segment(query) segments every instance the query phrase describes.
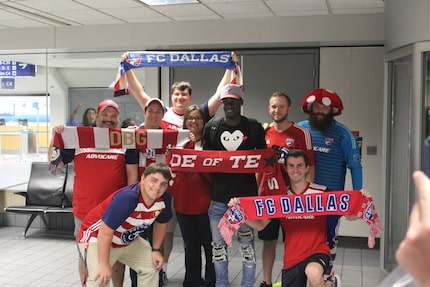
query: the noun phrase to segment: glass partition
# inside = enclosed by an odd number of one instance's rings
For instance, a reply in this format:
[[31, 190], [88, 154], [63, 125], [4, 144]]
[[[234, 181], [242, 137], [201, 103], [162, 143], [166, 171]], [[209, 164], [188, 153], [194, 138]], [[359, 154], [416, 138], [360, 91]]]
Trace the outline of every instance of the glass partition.
[[[11, 52], [0, 52], [0, 79], [1, 83], [0, 96], [0, 156], [2, 163], [0, 168], [5, 169], [13, 175], [1, 177], [0, 188], [11, 187], [28, 181], [31, 161], [47, 161], [52, 127], [59, 124], [66, 124], [79, 102], [83, 107], [74, 116], [76, 121], [82, 121], [83, 113], [87, 107], [96, 107], [101, 100], [108, 98], [113, 99], [113, 92], [112, 87], [115, 80], [121, 55], [124, 51], [97, 52], [93, 51], [78, 52], [62, 51], [58, 52], [40, 51], [15, 51]], [[120, 121], [131, 116], [139, 123], [143, 122], [143, 112], [132, 96], [122, 96], [114, 99], [121, 105]], [[144, 81], [144, 76], [139, 75], [139, 80]]]
[[[29, 177], [30, 165], [32, 161], [47, 159], [46, 153], [49, 140], [50, 120], [50, 99], [46, 84], [46, 65], [40, 66], [40, 62], [46, 62], [46, 54], [42, 52], [22, 53], [0, 53], [0, 79], [1, 83], [0, 96], [0, 171], [2, 175], [0, 181], [0, 189], [8, 189], [27, 182]], [[40, 59], [37, 63], [28, 59]]]
[[[430, 137], [430, 52], [423, 52], [423, 100], [424, 104], [423, 111], [423, 130], [424, 138]], [[426, 172], [430, 177], [430, 151], [426, 151], [424, 147], [423, 152], [422, 160], [423, 158], [422, 166], [426, 171]]]
[[410, 190], [410, 161], [411, 156], [410, 152], [411, 134], [410, 124], [411, 110], [411, 94], [412, 56], [410, 55], [389, 62], [389, 91], [388, 96], [389, 100], [388, 113], [389, 130], [388, 137], [388, 159], [386, 203], [385, 238], [384, 267], [390, 272], [397, 264], [395, 258], [395, 253], [399, 244], [403, 238], [407, 228], [409, 211], [409, 193], [405, 191]]

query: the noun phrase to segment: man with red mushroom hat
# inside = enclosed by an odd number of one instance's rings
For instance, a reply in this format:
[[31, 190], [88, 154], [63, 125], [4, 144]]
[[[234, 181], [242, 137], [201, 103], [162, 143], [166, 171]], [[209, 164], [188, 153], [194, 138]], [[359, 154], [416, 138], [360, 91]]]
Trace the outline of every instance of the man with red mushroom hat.
[[[304, 97], [302, 104], [302, 111], [309, 114], [309, 120], [298, 123], [307, 129], [311, 132], [314, 149], [315, 171], [314, 183], [327, 186], [328, 190], [333, 191], [344, 190], [346, 173], [347, 167], [350, 171], [352, 180], [353, 190], [362, 190], [362, 170], [360, 149], [355, 138], [347, 127], [334, 119], [334, 117], [340, 115], [343, 110], [343, 105], [341, 100], [335, 92], [322, 88], [314, 89]], [[339, 216], [329, 216], [328, 220], [327, 229], [328, 242], [331, 250], [332, 261], [336, 258], [337, 235], [339, 227]], [[328, 275], [328, 280], [334, 280], [334, 275], [332, 271]], [[334, 282], [333, 286], [340, 286], [338, 283]], [[335, 280], [340, 280], [337, 276]]]

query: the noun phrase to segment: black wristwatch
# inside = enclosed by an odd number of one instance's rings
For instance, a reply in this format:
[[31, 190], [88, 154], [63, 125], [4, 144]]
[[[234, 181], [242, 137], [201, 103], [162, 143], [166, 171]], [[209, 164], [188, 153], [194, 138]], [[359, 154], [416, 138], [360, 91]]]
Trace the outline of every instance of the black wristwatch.
[[152, 252], [162, 252], [161, 248], [152, 248]]

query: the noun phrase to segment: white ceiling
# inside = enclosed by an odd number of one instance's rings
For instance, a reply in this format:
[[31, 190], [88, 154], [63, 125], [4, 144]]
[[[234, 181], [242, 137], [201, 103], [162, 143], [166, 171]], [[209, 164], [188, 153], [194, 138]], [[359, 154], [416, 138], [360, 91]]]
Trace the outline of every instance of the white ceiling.
[[150, 7], [135, 0], [0, 0], [0, 29], [13, 29], [43, 27], [56, 27], [91, 25], [133, 23], [183, 21], [204, 20], [250, 18], [296, 16], [356, 14], [384, 13], [384, 0], [200, 0], [198, 4], [190, 4], [159, 6]]
[[[0, 0], [0, 29], [15, 29], [54, 27], [81, 26], [112, 24], [160, 22], [190, 21], [276, 17], [319, 16], [330, 17], [334, 15], [384, 13], [384, 0], [378, 0], [200, 0], [198, 4], [187, 4], [150, 7], [135, 0]], [[11, 56], [1, 60], [12, 60], [44, 66], [47, 64], [51, 67], [66, 68], [84, 68], [89, 66], [88, 59], [91, 58], [91, 67], [108, 68], [117, 67], [119, 59], [118, 53], [114, 53], [79, 53], [51, 54], [47, 56], [43, 54], [22, 54]]]

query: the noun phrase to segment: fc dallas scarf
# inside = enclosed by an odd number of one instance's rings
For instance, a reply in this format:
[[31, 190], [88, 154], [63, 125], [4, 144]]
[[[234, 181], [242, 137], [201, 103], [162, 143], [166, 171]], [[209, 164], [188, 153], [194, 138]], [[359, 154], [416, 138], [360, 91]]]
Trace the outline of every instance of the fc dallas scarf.
[[51, 171], [54, 171], [56, 167], [61, 160], [61, 155], [59, 150], [64, 149], [90, 148], [103, 149], [121, 148], [126, 149], [138, 149], [144, 152], [148, 149], [161, 149], [165, 150], [167, 146], [183, 146], [188, 140], [189, 130], [173, 130], [151, 129], [132, 129], [85, 127], [65, 127], [64, 131], [60, 134], [53, 132], [53, 153], [51, 156]]
[[[336, 191], [334, 192], [329, 192], [295, 195], [270, 196], [258, 197], [242, 197], [238, 199], [239, 203], [233, 207], [229, 207], [224, 216], [220, 221], [218, 226], [223, 237], [228, 246], [231, 246], [232, 236], [246, 220], [253, 220], [275, 218], [287, 218], [299, 219], [308, 216], [335, 215], [352, 215], [362, 219], [370, 226], [370, 232], [368, 240], [368, 244], [369, 248], [373, 248], [375, 243], [375, 237], [383, 231], [383, 227], [379, 219], [374, 206], [372, 198], [367, 198], [357, 191]], [[307, 224], [304, 220], [303, 224]]]
[[[120, 63], [119, 71], [121, 76], [130, 69], [148, 67], [171, 67], [175, 66], [192, 67], [215, 67], [233, 70], [235, 68], [236, 64], [232, 61], [231, 52], [227, 51], [195, 51], [197, 52], [189, 51], [185, 52], [175, 51], [134, 51], [128, 53], [128, 57], [126, 61]], [[121, 90], [119, 83], [119, 79], [117, 79], [114, 88], [114, 96], [119, 96], [127, 94], [128, 90]]]
[[170, 166], [173, 171], [192, 172], [209, 172], [238, 173], [272, 172], [277, 160], [273, 149], [246, 150], [234, 151], [197, 150], [191, 149], [184, 149], [172, 148], [167, 155], [166, 163]]

